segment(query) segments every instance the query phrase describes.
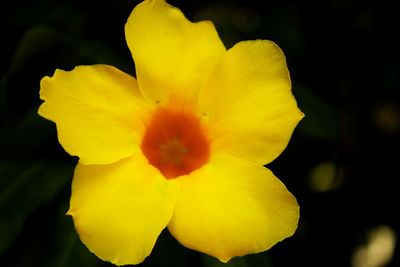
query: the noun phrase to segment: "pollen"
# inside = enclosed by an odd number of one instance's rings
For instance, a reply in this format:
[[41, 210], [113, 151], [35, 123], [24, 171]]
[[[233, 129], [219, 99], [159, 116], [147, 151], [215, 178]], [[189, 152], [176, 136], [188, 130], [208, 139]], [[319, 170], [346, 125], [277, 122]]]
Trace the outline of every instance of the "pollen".
[[142, 141], [141, 148], [149, 163], [155, 167], [163, 174], [166, 179], [170, 179], [189, 174], [202, 166], [208, 162], [210, 151], [210, 147], [209, 142], [204, 132], [199, 118], [189, 112], [160, 108], [153, 115], [147, 127]]

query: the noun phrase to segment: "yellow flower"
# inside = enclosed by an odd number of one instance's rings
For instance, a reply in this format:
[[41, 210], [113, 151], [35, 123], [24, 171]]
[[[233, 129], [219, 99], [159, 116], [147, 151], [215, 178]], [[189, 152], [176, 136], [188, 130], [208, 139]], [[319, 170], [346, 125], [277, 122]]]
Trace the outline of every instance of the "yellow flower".
[[83, 243], [100, 258], [119, 265], [140, 263], [149, 255], [160, 233], [165, 227], [184, 246], [213, 256], [226, 263], [232, 257], [264, 251], [295, 232], [299, 216], [299, 208], [296, 200], [286, 188], [264, 165], [275, 159], [285, 148], [295, 127], [303, 115], [297, 106], [291, 91], [290, 79], [283, 53], [274, 42], [263, 40], [241, 42], [226, 51], [212, 23], [207, 21], [192, 23], [185, 18], [181, 11], [162, 0], [146, 0], [134, 8], [125, 26], [126, 41], [135, 60], [137, 79], [108, 65], [80, 66], [70, 71], [56, 70], [53, 77], [44, 77], [41, 82], [40, 98], [45, 101], [38, 110], [40, 115], [56, 123], [59, 141], [68, 153], [79, 157], [73, 180], [69, 213], [73, 218], [75, 226]]

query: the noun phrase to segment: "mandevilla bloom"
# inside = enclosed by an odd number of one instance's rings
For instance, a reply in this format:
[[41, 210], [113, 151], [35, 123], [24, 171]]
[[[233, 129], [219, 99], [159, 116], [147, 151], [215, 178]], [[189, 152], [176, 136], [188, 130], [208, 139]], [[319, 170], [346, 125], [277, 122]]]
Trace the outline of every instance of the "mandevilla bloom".
[[226, 262], [233, 257], [264, 251], [296, 232], [299, 216], [299, 207], [294, 197], [278, 179], [263, 165], [271, 162], [285, 149], [296, 125], [303, 116], [291, 92], [291, 82], [283, 53], [272, 41], [261, 40], [240, 42], [228, 50], [223, 45], [212, 23], [207, 21], [192, 23], [185, 18], [181, 11], [162, 0], [146, 0], [135, 7], [125, 26], [126, 40], [135, 62], [137, 79], [109, 65], [78, 66], [71, 71], [56, 70], [52, 77], [44, 77], [41, 82], [40, 98], [44, 101], [39, 110], [40, 115], [56, 123], [59, 141], [68, 153], [79, 157], [72, 184], [72, 193], [69, 211], [81, 240], [95, 254], [102, 259], [118, 265], [141, 263], [150, 253], [161, 231], [165, 228], [184, 246], [207, 254]]

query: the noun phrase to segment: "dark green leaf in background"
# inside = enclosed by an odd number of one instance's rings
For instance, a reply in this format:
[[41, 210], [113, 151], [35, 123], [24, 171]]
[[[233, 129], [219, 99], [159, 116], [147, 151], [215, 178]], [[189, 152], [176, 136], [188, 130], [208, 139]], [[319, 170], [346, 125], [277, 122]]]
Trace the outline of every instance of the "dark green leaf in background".
[[335, 107], [325, 101], [318, 98], [311, 90], [306, 87], [302, 86], [294, 85], [294, 93], [296, 97], [297, 102], [299, 103], [299, 107], [305, 115], [305, 116], [299, 125], [299, 131], [313, 138], [315, 138], [332, 141], [336, 140], [340, 131], [340, 120], [339, 114]]
[[28, 216], [34, 211], [52, 200], [63, 188], [70, 180], [72, 176], [71, 166], [62, 166], [54, 165], [44, 162], [35, 162], [24, 165], [17, 163], [4, 161], [0, 163], [0, 254], [4, 252], [13, 240], [15, 239]]

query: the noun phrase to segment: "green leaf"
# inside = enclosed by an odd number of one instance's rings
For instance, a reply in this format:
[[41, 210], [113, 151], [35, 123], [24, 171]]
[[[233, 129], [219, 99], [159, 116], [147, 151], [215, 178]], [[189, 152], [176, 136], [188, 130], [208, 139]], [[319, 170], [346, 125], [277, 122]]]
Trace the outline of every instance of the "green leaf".
[[312, 91], [305, 87], [296, 85], [298, 86], [294, 86], [294, 93], [296, 97], [299, 107], [305, 115], [305, 116], [299, 125], [299, 131], [311, 137], [331, 141], [337, 139], [339, 132], [339, 114], [336, 108], [332, 105], [318, 98]]
[[202, 258], [203, 264], [204, 266], [209, 267], [249, 267], [248, 263], [247, 262], [246, 257], [239, 257], [231, 259], [228, 263], [223, 263], [216, 259], [212, 257], [205, 255], [204, 254]]
[[184, 247], [171, 235], [167, 229], [164, 229], [158, 238], [154, 248], [148, 258], [144, 261], [143, 266], [166, 266], [183, 267], [196, 265], [193, 262], [197, 262], [199, 253], [188, 249]]
[[29, 215], [34, 211], [50, 201], [64, 188], [72, 176], [72, 170], [71, 166], [57, 165], [48, 163], [40, 162], [25, 164], [18, 162], [10, 162], [4, 161], [0, 163], [0, 249], [0, 254], [4, 252], [17, 236]]
[[66, 215], [65, 213], [68, 208], [69, 198], [67, 198], [49, 218], [48, 227], [44, 237], [44, 244], [45, 244], [40, 252], [41, 256], [36, 258], [37, 262], [36, 266], [49, 267], [58, 267], [81, 266], [89, 267], [94, 266], [98, 266], [97, 264], [100, 260], [86, 248], [80, 240], [72, 222], [72, 218]]
[[35, 25], [28, 29], [24, 34], [16, 49], [11, 63], [7, 73], [9, 75], [17, 70], [30, 58], [34, 55], [41, 51], [43, 51], [56, 44], [62, 41], [62, 36], [54, 29], [48, 26], [42, 25]]
[[11, 77], [23, 67], [29, 60], [31, 58], [38, 53], [45, 51], [56, 44], [61, 42], [63, 39], [62, 35], [52, 28], [48, 26], [37, 25], [31, 27], [25, 32], [16, 48], [11, 62], [6, 70], [2, 76], [0, 76], [0, 107], [1, 117], [2, 121], [7, 121], [7, 111], [6, 109], [8, 97], [6, 91], [8, 87], [7, 84]]

